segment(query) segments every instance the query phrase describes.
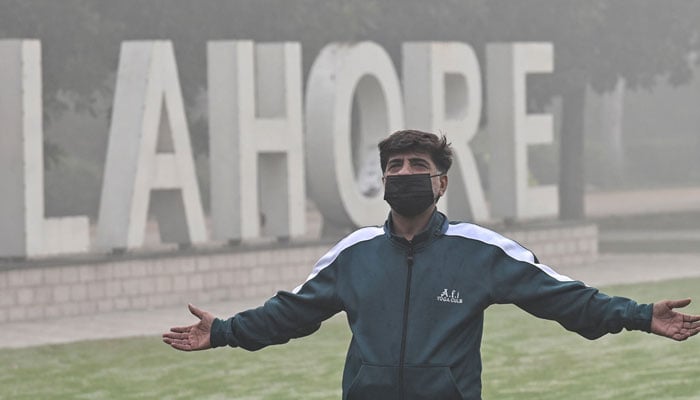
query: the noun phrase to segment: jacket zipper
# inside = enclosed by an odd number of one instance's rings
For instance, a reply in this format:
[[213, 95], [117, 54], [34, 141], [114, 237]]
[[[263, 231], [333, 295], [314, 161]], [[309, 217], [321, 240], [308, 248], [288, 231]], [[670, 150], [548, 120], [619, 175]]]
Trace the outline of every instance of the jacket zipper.
[[399, 387], [399, 399], [401, 400], [405, 398], [404, 374], [405, 354], [407, 336], [409, 303], [410, 301], [410, 294], [412, 274], [412, 269], [414, 261], [414, 250], [413, 243], [410, 242], [406, 258], [407, 268], [407, 273], [405, 294], [403, 316], [402, 334], [400, 354], [398, 383]]

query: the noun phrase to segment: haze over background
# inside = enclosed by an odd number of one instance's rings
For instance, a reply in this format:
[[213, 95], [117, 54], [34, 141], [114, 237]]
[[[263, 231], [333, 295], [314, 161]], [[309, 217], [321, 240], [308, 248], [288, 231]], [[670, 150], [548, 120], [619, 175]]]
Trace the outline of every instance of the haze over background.
[[[374, 40], [387, 50], [400, 72], [402, 43], [409, 41], [458, 41], [470, 44], [476, 51], [485, 75], [485, 44], [502, 41], [546, 41], [554, 43], [555, 72], [529, 78], [529, 111], [555, 114], [555, 144], [530, 150], [532, 179], [542, 183], [568, 182], [572, 207], [563, 206], [563, 212], [576, 219], [581, 211], [575, 200], [584, 192], [700, 186], [700, 80], [697, 68], [699, 1], [571, 1], [545, 0], [519, 1], [325, 0], [60, 0], [0, 0], [0, 38], [36, 38], [42, 41], [43, 62], [46, 212], [47, 216], [88, 215], [94, 220], [97, 214], [120, 44], [127, 40], [168, 39], [174, 43], [204, 208], [208, 208], [208, 146], [206, 69], [206, 42], [212, 40], [299, 41], [302, 46], [304, 78], [322, 46], [334, 41]], [[486, 133], [479, 134], [473, 143], [484, 184], [488, 189]], [[482, 116], [482, 127], [488, 123]]]

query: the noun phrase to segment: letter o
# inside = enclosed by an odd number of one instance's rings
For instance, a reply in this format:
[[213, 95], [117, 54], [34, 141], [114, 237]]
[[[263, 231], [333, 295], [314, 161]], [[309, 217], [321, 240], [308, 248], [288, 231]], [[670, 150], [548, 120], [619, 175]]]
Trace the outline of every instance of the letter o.
[[[338, 226], [359, 226], [376, 225], [386, 218], [388, 207], [383, 200], [383, 189], [363, 194], [358, 183], [358, 171], [375, 161], [377, 180], [381, 174], [377, 145], [379, 141], [390, 133], [401, 128], [404, 122], [401, 90], [397, 73], [389, 56], [383, 48], [372, 42], [361, 42], [356, 44], [332, 43], [323, 48], [311, 67], [306, 90], [306, 129], [305, 150], [309, 193], [326, 219]], [[356, 99], [359, 133], [355, 138], [351, 133], [353, 104]]]

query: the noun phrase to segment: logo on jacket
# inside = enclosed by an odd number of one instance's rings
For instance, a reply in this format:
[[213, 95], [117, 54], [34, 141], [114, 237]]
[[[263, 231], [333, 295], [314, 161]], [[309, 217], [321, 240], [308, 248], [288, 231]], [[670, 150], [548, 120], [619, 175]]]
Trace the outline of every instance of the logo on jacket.
[[453, 290], [444, 289], [441, 294], [437, 297], [437, 301], [460, 304], [463, 303], [463, 299], [461, 297], [460, 299], [460, 295], [459, 291]]

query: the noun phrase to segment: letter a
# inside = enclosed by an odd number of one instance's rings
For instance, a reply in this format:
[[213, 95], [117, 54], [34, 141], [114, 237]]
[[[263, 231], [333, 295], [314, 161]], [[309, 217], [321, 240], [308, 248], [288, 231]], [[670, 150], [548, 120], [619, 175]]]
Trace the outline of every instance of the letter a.
[[203, 212], [195, 172], [189, 136], [172, 44], [168, 41], [145, 41], [141, 42], [126, 42], [122, 44], [101, 198], [98, 225], [97, 245], [104, 249], [132, 249], [143, 245], [149, 205], [158, 223], [162, 242], [183, 244], [205, 242], [206, 234]]

